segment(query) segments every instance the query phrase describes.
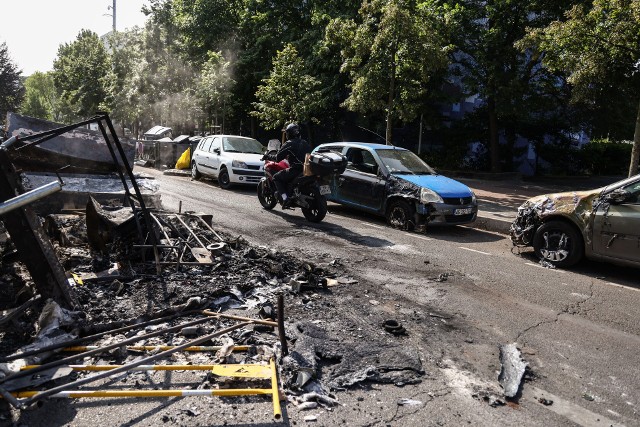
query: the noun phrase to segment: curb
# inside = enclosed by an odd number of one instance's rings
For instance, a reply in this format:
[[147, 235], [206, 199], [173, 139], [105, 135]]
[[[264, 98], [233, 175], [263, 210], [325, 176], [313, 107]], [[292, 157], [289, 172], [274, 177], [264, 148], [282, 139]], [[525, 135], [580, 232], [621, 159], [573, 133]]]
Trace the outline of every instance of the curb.
[[163, 171], [163, 175], [178, 176], [186, 176], [191, 177], [191, 170], [189, 169], [182, 170], [174, 169], [168, 169]]
[[508, 235], [509, 231], [512, 221], [497, 218], [489, 216], [484, 216], [479, 213], [475, 222], [469, 225], [470, 227], [498, 233]]

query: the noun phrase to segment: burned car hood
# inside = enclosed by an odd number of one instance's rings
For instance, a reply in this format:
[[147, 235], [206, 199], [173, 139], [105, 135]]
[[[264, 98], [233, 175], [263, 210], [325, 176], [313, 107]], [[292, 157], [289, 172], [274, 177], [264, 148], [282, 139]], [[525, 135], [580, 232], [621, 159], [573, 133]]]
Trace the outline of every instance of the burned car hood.
[[542, 195], [527, 199], [518, 209], [518, 214], [510, 229], [510, 236], [514, 245], [525, 246], [532, 244], [533, 235], [537, 227], [544, 221], [545, 217], [556, 215], [567, 217], [579, 227], [588, 242], [590, 239], [589, 220], [594, 209], [594, 205], [600, 198], [603, 188], [590, 190], [566, 192]]
[[401, 180], [407, 181], [419, 187], [429, 188], [444, 198], [451, 198], [470, 197], [472, 193], [468, 186], [450, 178], [440, 175], [401, 175], [395, 175], [393, 176]]
[[594, 189], [596, 190], [576, 191], [557, 193], [542, 195], [531, 198], [524, 202], [521, 208], [530, 206], [534, 207], [540, 216], [545, 216], [545, 214], [560, 213], [567, 215], [575, 214], [579, 216], [586, 211], [587, 218], [592, 209], [593, 200], [601, 193], [602, 189]]

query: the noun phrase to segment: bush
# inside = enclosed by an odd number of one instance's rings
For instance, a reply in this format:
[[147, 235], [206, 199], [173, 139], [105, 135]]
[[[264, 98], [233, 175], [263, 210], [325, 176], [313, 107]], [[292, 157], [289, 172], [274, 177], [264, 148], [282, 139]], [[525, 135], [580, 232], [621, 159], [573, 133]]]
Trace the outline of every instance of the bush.
[[583, 146], [580, 152], [580, 160], [583, 172], [592, 175], [625, 175], [628, 171], [631, 156], [632, 144], [630, 141], [611, 141], [607, 139], [601, 140], [593, 140], [589, 143]]

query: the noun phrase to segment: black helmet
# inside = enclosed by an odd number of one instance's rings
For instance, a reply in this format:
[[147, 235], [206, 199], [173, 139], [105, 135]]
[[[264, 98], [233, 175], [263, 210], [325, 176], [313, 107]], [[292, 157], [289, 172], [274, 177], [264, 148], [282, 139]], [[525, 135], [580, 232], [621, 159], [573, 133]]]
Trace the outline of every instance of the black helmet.
[[286, 126], [285, 131], [287, 139], [291, 139], [296, 137], [300, 135], [300, 127], [295, 123], [291, 123]]

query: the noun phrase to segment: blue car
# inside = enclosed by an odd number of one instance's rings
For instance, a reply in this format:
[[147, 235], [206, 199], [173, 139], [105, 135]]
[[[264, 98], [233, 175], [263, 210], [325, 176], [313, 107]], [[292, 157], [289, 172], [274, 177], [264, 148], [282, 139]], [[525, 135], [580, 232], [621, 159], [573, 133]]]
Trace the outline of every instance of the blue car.
[[348, 161], [345, 172], [332, 178], [330, 184], [330, 193], [326, 195], [328, 200], [386, 217], [388, 224], [396, 228], [423, 231], [429, 225], [453, 225], [473, 223], [476, 219], [478, 207], [475, 195], [470, 188], [459, 182], [439, 174], [411, 151], [389, 145], [353, 142], [321, 143], [313, 152], [336, 152], [346, 157]]

